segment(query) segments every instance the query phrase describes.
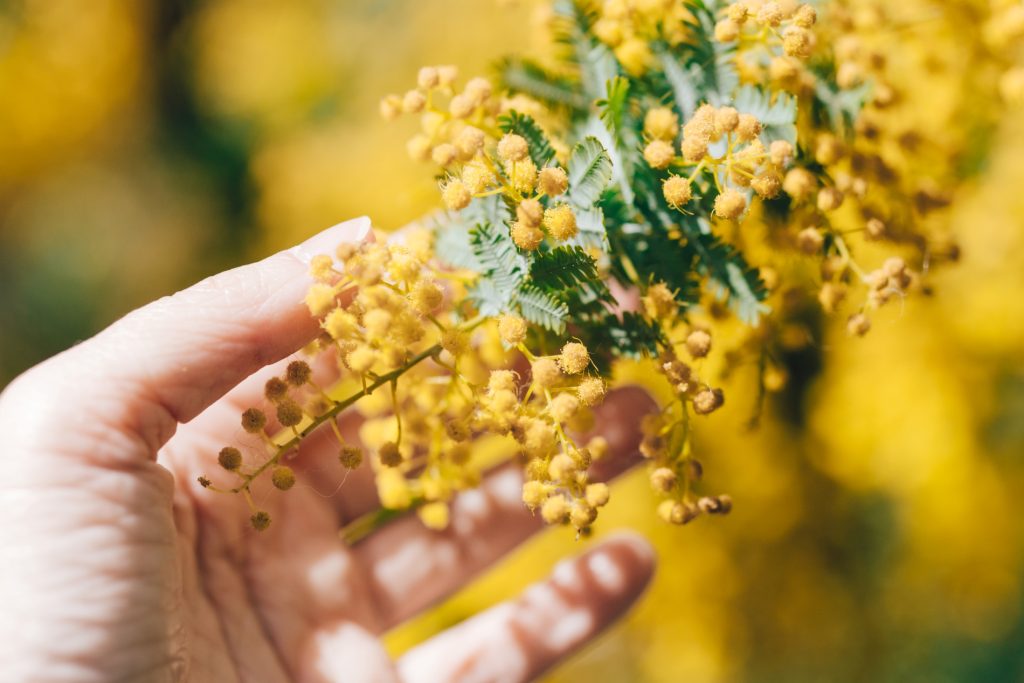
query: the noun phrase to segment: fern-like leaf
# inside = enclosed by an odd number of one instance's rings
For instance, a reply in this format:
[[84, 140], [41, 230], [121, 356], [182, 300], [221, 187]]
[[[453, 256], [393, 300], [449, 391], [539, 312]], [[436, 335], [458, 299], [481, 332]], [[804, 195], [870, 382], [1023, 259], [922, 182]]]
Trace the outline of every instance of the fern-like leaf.
[[604, 212], [601, 207], [596, 206], [588, 209], [576, 209], [575, 211], [578, 233], [570, 242], [570, 246], [599, 249], [607, 253], [609, 248]]
[[[686, 22], [692, 34], [691, 40], [681, 46], [680, 51], [687, 65], [687, 73], [695, 84], [698, 95], [698, 101], [706, 101], [717, 106], [721, 106], [730, 100], [739, 83], [739, 76], [734, 64], [736, 45], [718, 42], [714, 37], [714, 28], [717, 21], [716, 13], [720, 4], [713, 0], [704, 1], [695, 0], [691, 9], [693, 20]], [[693, 113], [684, 111], [687, 116]]]
[[588, 101], [588, 105], [604, 96], [606, 83], [619, 75], [618, 63], [610, 49], [602, 43], [593, 39], [590, 29], [594, 19], [583, 5], [575, 0], [556, 0], [552, 7], [553, 13], [559, 20], [557, 40], [570, 48], [570, 59], [579, 69], [582, 89]]
[[585, 284], [597, 281], [599, 277], [595, 260], [579, 246], [571, 247], [561, 246], [549, 251], [536, 254], [530, 266], [530, 283], [537, 287], [550, 290], [569, 289]]
[[613, 165], [605, 148], [595, 137], [587, 137], [573, 148], [568, 165], [569, 189], [569, 200], [579, 208], [589, 208], [595, 203], [613, 177]]
[[569, 314], [569, 309], [566, 303], [557, 299], [554, 295], [528, 284], [519, 288], [515, 293], [514, 302], [523, 318], [532, 323], [543, 327], [557, 334], [562, 334], [566, 326], [566, 319]]
[[514, 293], [525, 277], [527, 270], [527, 262], [519, 253], [503, 224], [482, 223], [470, 232], [470, 241], [477, 259], [481, 265], [480, 277], [469, 294], [483, 315], [496, 315], [509, 309]]
[[588, 100], [579, 94], [577, 85], [567, 78], [550, 73], [534, 62], [524, 59], [507, 59], [497, 65], [498, 79], [510, 93], [521, 93], [555, 108], [565, 107], [574, 110], [585, 110], [588, 106]]
[[621, 76], [617, 76], [606, 83], [606, 97], [596, 102], [602, 120], [613, 133], [619, 133], [623, 128], [630, 86], [629, 81]]

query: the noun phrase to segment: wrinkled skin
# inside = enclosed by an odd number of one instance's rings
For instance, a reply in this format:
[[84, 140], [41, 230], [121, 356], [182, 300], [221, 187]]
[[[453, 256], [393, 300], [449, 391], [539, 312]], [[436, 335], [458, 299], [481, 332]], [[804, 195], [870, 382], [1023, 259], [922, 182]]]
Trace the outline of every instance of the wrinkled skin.
[[[454, 504], [451, 528], [441, 533], [427, 531], [414, 515], [399, 519], [351, 548], [338, 539], [341, 525], [378, 505], [366, 467], [343, 479], [328, 429], [306, 441], [293, 463], [300, 481], [289, 493], [254, 491], [275, 522], [261, 535], [249, 528], [245, 501], [200, 488], [197, 473], [215, 474], [215, 452], [240, 434], [238, 412], [259, 401], [263, 382], [316, 334], [316, 324], [302, 306], [308, 259], [345, 241], [372, 239], [366, 218], [335, 226], [294, 249], [217, 276], [132, 313], [102, 333], [22, 375], [0, 395], [0, 432], [4, 437], [0, 491], [0, 666], [5, 683], [60, 681], [303, 681], [514, 682], [530, 680], [594, 637], [638, 597], [654, 569], [650, 547], [634, 536], [615, 536], [580, 557], [561, 564], [547, 581], [454, 627], [393, 661], [380, 643], [381, 634], [453, 592], [540, 527], [519, 501], [519, 475], [511, 468], [490, 473], [481, 489], [464, 493]], [[627, 390], [610, 396], [599, 419], [616, 456], [603, 474], [608, 477], [627, 465], [638, 440], [638, 418], [650, 405], [640, 392]], [[347, 417], [340, 426], [352, 436], [359, 425]]]

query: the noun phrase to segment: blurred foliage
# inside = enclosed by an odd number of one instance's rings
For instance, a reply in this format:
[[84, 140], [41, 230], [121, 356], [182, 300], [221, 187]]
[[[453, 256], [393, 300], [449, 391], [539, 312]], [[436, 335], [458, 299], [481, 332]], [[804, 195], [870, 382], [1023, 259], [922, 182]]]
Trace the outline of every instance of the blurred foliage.
[[[905, 79], [931, 96], [907, 125], [932, 141], [966, 134], [993, 152], [963, 159], [978, 171], [949, 208], [964, 252], [961, 263], [935, 275], [935, 296], [880, 315], [870, 336], [851, 343], [833, 321], [808, 320], [815, 343], [789, 353], [789, 387], [769, 400], [757, 430], [746, 428], [754, 407], [754, 364], [732, 367], [727, 406], [700, 426], [698, 450], [709, 464], [710, 487], [734, 495], [734, 515], [681, 528], [664, 526], [645, 504], [646, 476], [629, 476], [618, 485], [599, 529], [638, 528], [657, 544], [662, 565], [650, 593], [624, 624], [551, 676], [552, 681], [1024, 681], [1024, 290], [1024, 111], [983, 131], [950, 129], [947, 111], [972, 101], [973, 61], [972, 47], [957, 40], [957, 22], [970, 21], [987, 3], [915, 0], [900, 7], [921, 20], [881, 39], [931, 48], [901, 65]], [[396, 228], [434, 205], [437, 190], [404, 155], [405, 133], [376, 120], [377, 97], [402, 87], [421, 63], [457, 63], [468, 73], [508, 52], [534, 53], [539, 49], [538, 6], [502, 7], [478, 0], [220, 0], [151, 4], [120, 0], [5, 0], [0, 9], [0, 386], [28, 366], [87, 336], [134, 306], [354, 215], [368, 212], [382, 228]], [[552, 558], [579, 549], [557, 530], [530, 543], [499, 569], [388, 638], [396, 653], [547, 573]], [[640, 366], [621, 369], [643, 384], [651, 375]]]

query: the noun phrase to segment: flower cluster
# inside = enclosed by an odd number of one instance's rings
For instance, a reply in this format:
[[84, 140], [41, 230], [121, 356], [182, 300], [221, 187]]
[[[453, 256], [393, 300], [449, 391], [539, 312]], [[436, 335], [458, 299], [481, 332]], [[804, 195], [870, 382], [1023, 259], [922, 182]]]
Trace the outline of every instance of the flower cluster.
[[[296, 476], [284, 461], [322, 423], [335, 426], [341, 467], [373, 467], [381, 500], [390, 511], [414, 508], [428, 527], [445, 528], [451, 496], [481, 479], [470, 443], [485, 433], [513, 444], [524, 470], [523, 503], [546, 520], [587, 534], [610, 494], [606, 484], [592, 480], [592, 465], [608, 448], [600, 438], [587, 439], [591, 408], [603, 401], [615, 364], [631, 360], [651, 363], [668, 385], [666, 405], [644, 421], [640, 451], [647, 460], [661, 518], [676, 524], [731, 511], [731, 498], [702, 491], [703, 467], [693, 452], [693, 423], [725, 406], [719, 370], [750, 363], [760, 369], [754, 402], [785, 385], [788, 372], [781, 352], [807, 347], [815, 334], [808, 309], [843, 316], [850, 336], [867, 334], [876, 311], [916, 290], [927, 290], [928, 269], [958, 255], [937, 217], [948, 203], [951, 182], [911, 153], [924, 143], [892, 114], [913, 104], [871, 34], [887, 24], [884, 9], [854, 15], [839, 1], [813, 7], [790, 0], [605, 0], [601, 2], [555, 0], [550, 25], [566, 51], [555, 65], [510, 58], [493, 80], [474, 78], [460, 87], [455, 67], [424, 67], [408, 93], [384, 97], [379, 108], [387, 120], [406, 114], [420, 116], [420, 131], [407, 143], [411, 157], [435, 166], [445, 212], [434, 217], [428, 238], [352, 247], [315, 259], [307, 304], [324, 329], [312, 351], [332, 356], [342, 379], [321, 388], [301, 360], [267, 385], [266, 406], [248, 409], [241, 419], [255, 446], [224, 449], [219, 462], [237, 481], [217, 488], [250, 496], [250, 486], [264, 471], [281, 491], [295, 486]], [[350, 407], [365, 416], [359, 445], [346, 443], [333, 420]], [[989, 28], [993, 45], [1015, 34], [1012, 22]], [[265, 528], [270, 516], [253, 506], [253, 526]], [[717, 326], [746, 330], [728, 341]]]
[[[284, 461], [296, 455], [299, 444], [321, 425], [329, 425], [337, 440], [339, 466], [348, 469], [360, 468], [366, 458], [376, 473], [377, 492], [385, 509], [398, 510], [414, 507], [426, 526], [440, 530], [448, 525], [448, 503], [456, 491], [478, 484], [481, 474], [471, 461], [470, 442], [485, 433], [507, 436], [517, 443], [526, 469], [523, 501], [550, 523], [570, 523], [579, 533], [586, 533], [610, 495], [606, 484], [589, 481], [590, 462], [603, 456], [608, 446], [598, 437], [581, 445], [573, 438], [590, 424], [588, 409], [603, 402], [606, 382], [593, 373], [588, 350], [578, 342], [567, 342], [556, 356], [534, 356], [526, 346], [528, 323], [506, 315], [483, 327], [481, 318], [463, 321], [445, 301], [444, 288], [413, 247], [373, 243], [361, 246], [341, 245], [334, 257], [324, 254], [313, 259], [310, 271], [315, 281], [305, 299], [310, 312], [320, 320], [323, 332], [308, 352], [331, 357], [342, 377], [333, 394], [355, 385], [343, 398], [335, 398], [316, 383], [309, 362], [292, 360], [282, 376], [267, 380], [264, 392], [266, 405], [244, 410], [240, 424], [258, 441], [248, 445], [250, 464], [240, 448], [228, 445], [218, 455], [219, 466], [236, 477], [233, 485], [216, 486], [205, 476], [199, 482], [216, 491], [243, 494], [252, 507], [251, 525], [261, 531], [271, 524], [269, 512], [256, 508], [250, 488], [258, 477], [267, 473], [274, 487], [284, 492], [296, 485], [296, 473]], [[521, 387], [516, 371], [493, 368], [507, 357], [485, 351], [488, 334], [525, 354], [531, 361], [530, 381]], [[364, 415], [360, 446], [346, 441], [335, 419], [350, 406]], [[274, 428], [281, 430], [276, 439], [267, 432]]]
[[787, 140], [774, 140], [767, 149], [761, 139], [762, 125], [752, 114], [741, 114], [734, 108], [702, 105], [682, 128], [682, 140], [679, 147], [681, 157], [676, 155], [674, 140], [677, 134], [676, 117], [671, 110], [661, 107], [648, 110], [644, 122], [644, 131], [651, 139], [644, 150], [644, 158], [651, 167], [657, 170], [693, 168], [689, 176], [671, 174], [663, 181], [662, 190], [666, 201], [675, 209], [683, 210], [693, 197], [692, 183], [706, 170], [715, 186], [714, 215], [726, 219], [739, 219], [749, 206], [745, 188], [751, 188], [763, 199], [775, 199], [782, 186], [782, 170], [793, 160], [794, 148]]
[[[517, 106], [530, 108], [531, 103], [523, 98], [495, 98], [489, 81], [478, 77], [469, 81], [460, 94], [452, 89], [457, 75], [453, 67], [424, 67], [418, 76], [419, 88], [408, 92], [404, 97], [388, 96], [381, 101], [381, 110], [386, 119], [403, 112], [422, 114], [422, 131], [408, 142], [409, 153], [415, 160], [432, 160], [443, 175], [441, 194], [445, 207], [452, 211], [464, 210], [473, 199], [501, 195], [513, 208], [516, 218], [511, 230], [512, 238], [520, 249], [536, 250], [547, 235], [557, 242], [570, 241], [577, 233], [576, 217], [571, 206], [558, 200], [568, 191], [568, 178], [565, 170], [554, 162], [553, 151], [531, 150], [527, 139], [514, 132], [502, 132], [502, 116]], [[447, 109], [437, 108], [437, 98], [449, 97]]]

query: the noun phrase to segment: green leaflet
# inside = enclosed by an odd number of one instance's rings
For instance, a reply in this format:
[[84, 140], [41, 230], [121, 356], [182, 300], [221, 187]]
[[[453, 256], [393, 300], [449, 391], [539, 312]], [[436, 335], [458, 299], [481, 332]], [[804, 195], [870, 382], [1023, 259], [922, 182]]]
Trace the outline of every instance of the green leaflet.
[[612, 161], [614, 181], [618, 184], [623, 197], [628, 204], [635, 200], [630, 180], [638, 164], [645, 164], [638, 154], [641, 144], [641, 138], [637, 131], [641, 124], [629, 111], [630, 82], [621, 76], [606, 83], [607, 93], [605, 99], [597, 103], [600, 113], [599, 117], [591, 116], [586, 125], [585, 134], [595, 136], [605, 147]]
[[596, 281], [599, 277], [595, 260], [579, 246], [561, 246], [546, 252], [540, 252], [534, 258], [530, 266], [530, 283], [544, 289], [568, 289]]
[[630, 86], [627, 78], [617, 76], [606, 83], [606, 97], [596, 103], [601, 113], [601, 118], [610, 131], [618, 135], [623, 129]]
[[618, 63], [611, 51], [604, 44], [592, 39], [588, 33], [593, 18], [589, 16], [581, 5], [573, 0], [557, 0], [553, 4], [554, 15], [560, 19], [561, 25], [560, 30], [556, 37], [558, 41], [566, 45], [572, 52], [572, 60], [579, 69], [582, 91], [589, 103], [599, 99], [605, 95], [605, 83], [619, 75]]
[[609, 249], [608, 239], [605, 224], [605, 216], [602, 208], [596, 206], [589, 209], [574, 209], [579, 233], [568, 243], [572, 246], [600, 249], [606, 253]]
[[483, 315], [494, 316], [510, 309], [513, 296], [526, 274], [528, 267], [526, 259], [520, 255], [503, 224], [482, 223], [470, 231], [470, 242], [477, 258], [481, 265], [480, 277], [468, 294]]
[[551, 294], [531, 285], [524, 285], [514, 294], [514, 302], [523, 318], [534, 324], [539, 325], [556, 334], [562, 334], [565, 330], [569, 309], [568, 305]]
[[450, 267], [460, 269], [467, 269], [480, 272], [482, 267], [470, 238], [470, 233], [462, 221], [456, 218], [436, 227], [435, 234], [434, 251], [441, 262]]
[[797, 133], [796, 125], [797, 109], [796, 98], [786, 93], [780, 92], [773, 98], [771, 93], [755, 86], [745, 85], [737, 92], [733, 105], [739, 112], [755, 115], [763, 126], [762, 136], [767, 143], [777, 140], [785, 140], [795, 145]]
[[543, 131], [532, 117], [513, 110], [499, 119], [499, 128], [504, 132], [517, 134], [526, 139], [529, 145], [531, 158], [538, 169], [544, 168], [555, 156], [555, 152]]
[[595, 137], [587, 137], [574, 147], [568, 164], [569, 192], [568, 198], [577, 208], [589, 208], [596, 202], [613, 177], [613, 165], [606, 150]]
[[[699, 94], [698, 103], [706, 101], [716, 106], [720, 106], [728, 102], [739, 84], [739, 77], [733, 64], [735, 45], [728, 45], [720, 43], [714, 39], [714, 28], [717, 20], [716, 13], [719, 3], [715, 2], [702, 2], [696, 1], [693, 8], [694, 21], [687, 22], [693, 34], [694, 42], [680, 47], [681, 56], [686, 66], [686, 73]], [[678, 88], [673, 84], [674, 89], [686, 89], [680, 82]], [[688, 117], [692, 112], [685, 112]]]
[[474, 198], [468, 207], [459, 213], [461, 220], [467, 232], [474, 226], [481, 224], [497, 225], [505, 223], [511, 219], [512, 213], [504, 199], [496, 194], [488, 197]]
[[664, 48], [657, 51], [657, 56], [663, 68], [665, 77], [672, 90], [675, 101], [684, 120], [689, 119], [697, 109], [700, 98], [696, 85], [697, 79], [681, 65], [677, 57]]
[[497, 64], [498, 79], [510, 92], [524, 94], [553, 107], [565, 107], [575, 110], [587, 109], [588, 103], [586, 98], [579, 94], [577, 86], [569, 79], [551, 74], [534, 62], [525, 59], [509, 58]]
[[503, 225], [510, 219], [511, 214], [505, 202], [497, 196], [473, 199], [469, 206], [460, 212], [439, 213], [434, 219], [435, 241], [435, 251], [442, 262], [451, 267], [468, 269], [483, 273], [484, 267], [477, 255], [478, 245], [474, 245], [471, 233], [474, 226], [481, 225]]
[[823, 117], [831, 126], [848, 135], [852, 134], [854, 123], [870, 94], [872, 85], [865, 83], [855, 88], [848, 90], [842, 90], [831, 80], [819, 77], [816, 82], [814, 106], [819, 117]]
[[711, 234], [701, 234], [694, 242], [708, 275], [724, 290], [730, 304], [742, 321], [751, 325], [756, 324], [761, 314], [767, 313], [769, 309], [762, 301], [768, 294], [757, 269], [750, 266], [740, 253]]
[[626, 312], [619, 315], [611, 314], [584, 326], [585, 337], [592, 352], [592, 357], [603, 374], [610, 372], [610, 360], [615, 357], [638, 358], [658, 356], [658, 343], [664, 341], [662, 332], [656, 323], [652, 323], [640, 314], [632, 312]]

